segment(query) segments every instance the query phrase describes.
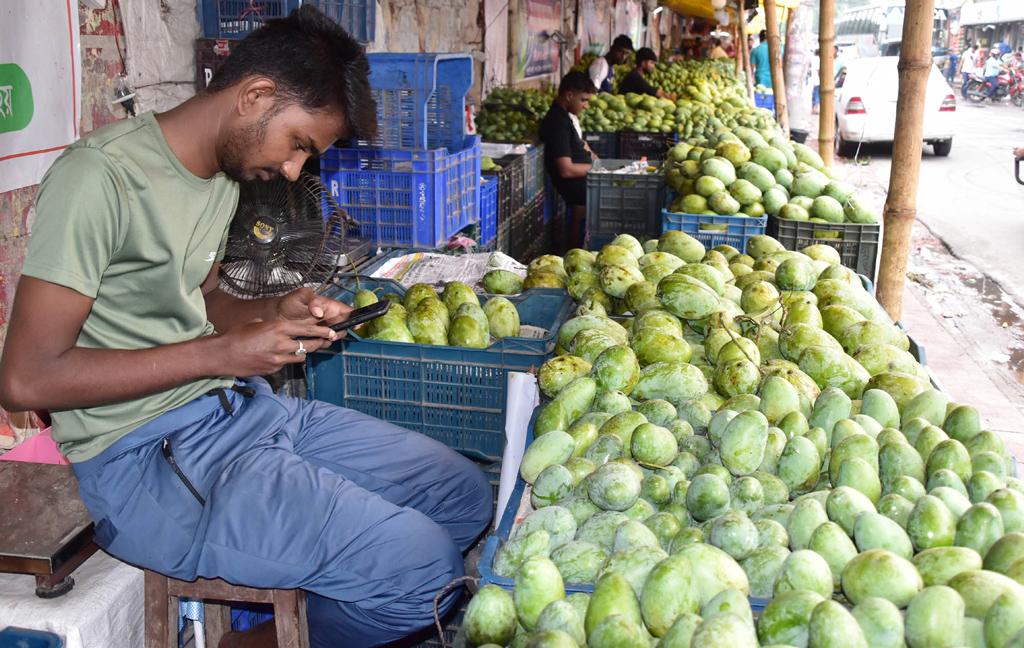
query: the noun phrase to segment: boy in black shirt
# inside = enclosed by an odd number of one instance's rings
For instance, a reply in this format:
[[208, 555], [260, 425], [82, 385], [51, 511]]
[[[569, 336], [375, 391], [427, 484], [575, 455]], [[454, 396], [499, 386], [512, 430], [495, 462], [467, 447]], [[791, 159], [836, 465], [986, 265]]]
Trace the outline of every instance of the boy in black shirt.
[[587, 74], [575, 70], [565, 75], [560, 83], [558, 95], [540, 124], [539, 137], [544, 144], [545, 166], [554, 186], [563, 199], [571, 206], [571, 218], [566, 231], [559, 233], [561, 251], [582, 245], [586, 195], [586, 177], [596, 157], [583, 139], [578, 117], [598, 91]]
[[644, 47], [638, 50], [636, 56], [636, 68], [623, 79], [618, 88], [619, 94], [626, 94], [631, 93], [644, 94], [661, 98], [674, 98], [673, 96], [660, 89], [654, 87], [644, 78], [654, 71], [657, 61], [657, 56], [652, 49]]

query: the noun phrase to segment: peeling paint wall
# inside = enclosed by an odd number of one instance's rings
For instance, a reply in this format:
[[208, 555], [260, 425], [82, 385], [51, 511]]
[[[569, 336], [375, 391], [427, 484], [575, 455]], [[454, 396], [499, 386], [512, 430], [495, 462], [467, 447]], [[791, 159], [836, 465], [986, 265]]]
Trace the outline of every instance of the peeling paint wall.
[[[82, 56], [82, 98], [80, 130], [83, 134], [124, 117], [123, 111], [114, 108], [110, 102], [115, 78], [122, 68], [115, 42], [115, 17], [109, 6], [104, 10], [92, 10], [80, 4], [79, 10]], [[8, 317], [24, 259], [34, 214], [33, 205], [37, 187], [32, 186], [0, 194], [0, 349], [5, 341]], [[0, 427], [8, 423], [7, 413], [0, 409]], [[123, 39], [123, 35], [118, 32], [117, 37]]]

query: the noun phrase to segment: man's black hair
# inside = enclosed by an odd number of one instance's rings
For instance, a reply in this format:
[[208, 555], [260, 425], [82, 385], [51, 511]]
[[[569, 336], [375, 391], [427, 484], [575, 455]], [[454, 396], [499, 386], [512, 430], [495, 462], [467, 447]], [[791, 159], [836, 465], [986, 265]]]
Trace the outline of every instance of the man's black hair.
[[647, 47], [642, 47], [636, 53], [636, 62], [637, 66], [646, 61], [653, 61], [657, 62], [658, 58], [652, 49]]
[[767, 31], [765, 30], [761, 30], [759, 34], [759, 38], [761, 42], [762, 42], [766, 41], [767, 37]]
[[559, 95], [563, 96], [571, 92], [583, 92], [591, 94], [595, 94], [599, 91], [590, 78], [589, 75], [581, 71], [569, 71], [561, 80], [558, 91]]
[[264, 76], [277, 83], [280, 109], [293, 102], [310, 111], [328, 108], [342, 111], [350, 136], [369, 140], [377, 133], [376, 106], [370, 90], [368, 61], [363, 47], [339, 25], [310, 4], [303, 4], [286, 18], [270, 20], [232, 48], [230, 54], [214, 75], [207, 90], [216, 93], [252, 76]]
[[630, 51], [634, 51], [634, 45], [631, 38], [624, 34], [620, 34], [612, 41], [612, 49], [624, 49]]

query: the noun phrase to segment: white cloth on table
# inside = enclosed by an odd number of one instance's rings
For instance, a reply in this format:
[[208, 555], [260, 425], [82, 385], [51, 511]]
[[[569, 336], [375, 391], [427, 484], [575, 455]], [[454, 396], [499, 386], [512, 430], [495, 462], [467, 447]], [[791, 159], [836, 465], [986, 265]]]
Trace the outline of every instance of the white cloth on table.
[[35, 577], [28, 575], [0, 573], [0, 628], [11, 626], [53, 632], [64, 638], [64, 648], [138, 648], [144, 645], [144, 577], [142, 571], [99, 551], [91, 557], [72, 574], [75, 584], [69, 593], [54, 599], [43, 599], [35, 596]]

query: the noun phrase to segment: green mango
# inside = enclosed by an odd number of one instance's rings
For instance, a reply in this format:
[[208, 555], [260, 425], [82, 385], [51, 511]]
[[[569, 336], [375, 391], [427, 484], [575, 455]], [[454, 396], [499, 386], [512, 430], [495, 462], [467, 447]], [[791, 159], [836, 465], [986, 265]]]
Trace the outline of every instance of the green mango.
[[[829, 478], [834, 483], [838, 480], [841, 464], [849, 459], [859, 459], [865, 462], [870, 470], [875, 473], [879, 473], [879, 448], [875, 439], [865, 433], [858, 433], [844, 439], [837, 444], [833, 442], [833, 449], [829, 462]], [[833, 435], [833, 441], [837, 438]]]
[[931, 475], [937, 470], [945, 468], [953, 471], [963, 481], [967, 481], [973, 472], [971, 458], [966, 448], [962, 443], [954, 439], [946, 439], [937, 444], [927, 456], [927, 474]]
[[743, 513], [739, 511], [730, 511], [711, 520], [706, 535], [710, 544], [724, 551], [734, 559], [740, 561], [750, 554], [757, 547], [758, 535], [757, 530], [752, 521]]
[[473, 645], [493, 644], [504, 646], [511, 642], [516, 630], [517, 620], [515, 605], [511, 594], [496, 585], [489, 584], [480, 588], [470, 601], [462, 622], [462, 629], [467, 640]]
[[733, 646], [737, 648], [756, 648], [758, 643], [754, 628], [742, 618], [734, 614], [727, 613], [703, 620], [694, 633], [690, 643], [691, 648], [712, 648], [720, 646]]
[[1024, 597], [1016, 592], [1005, 592], [995, 599], [985, 616], [983, 628], [985, 643], [989, 648], [1002, 648], [1007, 645], [1011, 638], [1018, 634], [1024, 627]]
[[525, 481], [532, 484], [544, 469], [551, 465], [562, 464], [570, 458], [575, 447], [575, 442], [570, 435], [559, 430], [555, 430], [535, 439], [527, 449], [523, 457], [520, 469], [520, 473]]
[[862, 512], [875, 512], [875, 507], [869, 498], [859, 491], [847, 486], [840, 486], [830, 492], [826, 501], [826, 511], [830, 520], [836, 523], [849, 535], [853, 534], [856, 519]]
[[723, 463], [734, 476], [748, 475], [757, 470], [763, 459], [768, 435], [768, 421], [761, 412], [751, 410], [739, 414], [729, 422], [721, 437], [720, 451]]
[[815, 592], [824, 597], [832, 596], [833, 582], [830, 568], [826, 560], [818, 553], [808, 550], [798, 550], [791, 553], [783, 563], [773, 588], [773, 594], [777, 596], [784, 592], [798, 590], [807, 590]]
[[984, 556], [984, 569], [1006, 574], [1014, 563], [1024, 558], [1024, 533], [1018, 532], [1008, 532], [995, 543]]
[[608, 554], [603, 548], [591, 542], [580, 540], [572, 540], [552, 551], [550, 557], [567, 583], [589, 583], [594, 581], [607, 560]]
[[674, 273], [662, 279], [658, 284], [657, 295], [666, 310], [683, 319], [690, 320], [697, 320], [705, 318], [718, 310], [720, 301], [718, 294], [704, 282], [686, 275]]
[[853, 457], [843, 461], [839, 470], [838, 476], [833, 486], [837, 487], [846, 486], [852, 487], [868, 497], [874, 504], [880, 499], [882, 487], [877, 473], [865, 460], [858, 457]]
[[1006, 532], [1011, 533], [1024, 530], [1024, 494], [1016, 490], [1005, 488], [994, 491], [988, 496], [987, 501], [995, 506], [999, 510], [1003, 520], [1003, 525]]
[[710, 474], [699, 474], [694, 477], [687, 490], [686, 503], [687, 508], [695, 519], [702, 521], [710, 519], [725, 512], [729, 506], [730, 499], [728, 486], [720, 477]]
[[611, 550], [613, 545], [615, 532], [619, 525], [629, 519], [623, 513], [616, 511], [606, 511], [602, 510], [584, 521], [578, 528], [576, 539], [592, 543], [607, 551]]
[[[741, 565], [748, 578], [751, 590], [750, 596], [760, 598], [771, 598], [774, 584], [785, 560], [789, 556], [790, 552], [786, 547], [777, 545], [762, 546], [755, 549], [745, 558], [741, 561]], [[759, 520], [758, 522], [772, 522], [768, 520]], [[773, 522], [780, 530], [782, 526]]]
[[834, 601], [826, 600], [818, 604], [812, 613], [809, 624], [809, 645], [818, 648], [868, 648], [868, 643], [854, 616], [842, 605]]
[[605, 412], [613, 415], [631, 411], [632, 407], [628, 397], [621, 392], [613, 391], [599, 391], [595, 397], [592, 407], [594, 412]]
[[573, 477], [569, 470], [563, 465], [553, 465], [547, 467], [540, 473], [535, 481], [531, 490], [531, 504], [537, 509], [557, 504], [568, 497], [571, 493], [573, 488]]
[[[862, 398], [861, 413], [874, 419], [882, 428], [899, 428], [900, 414], [895, 400], [886, 392], [876, 389], [865, 391]], [[860, 363], [866, 367], [863, 362]]]
[[974, 549], [981, 555], [985, 555], [996, 541], [1004, 535], [1003, 522], [999, 510], [987, 502], [971, 505], [958, 520], [955, 541], [956, 546], [967, 547]]
[[585, 645], [586, 637], [582, 618], [576, 611], [572, 604], [566, 600], [552, 601], [544, 609], [537, 620], [533, 642], [539, 646], [557, 648]]
[[568, 351], [571, 356], [575, 356], [584, 360], [591, 365], [604, 350], [615, 345], [615, 341], [602, 331], [595, 329], [585, 329], [578, 332], [572, 339], [569, 344]]
[[973, 407], [965, 405], [957, 405], [947, 414], [941, 426], [951, 438], [966, 444], [982, 431], [980, 417], [978, 410]]
[[1024, 596], [1024, 590], [1019, 583], [999, 573], [982, 569], [962, 571], [949, 580], [948, 586], [957, 591], [964, 600], [966, 614], [977, 619], [984, 620], [989, 610], [997, 599], [1004, 594], [1009, 593], [1019, 597]]
[[[775, 424], [791, 413], [799, 413], [799, 395], [795, 388], [784, 378], [777, 376], [768, 376], [762, 382], [759, 392], [761, 399], [760, 410], [771, 424]], [[806, 418], [804, 422], [806, 427]]]
[[639, 497], [642, 479], [635, 471], [621, 463], [610, 462], [600, 466], [587, 480], [587, 491], [590, 498], [600, 509], [608, 511], [625, 511], [634, 505]]
[[828, 520], [824, 507], [818, 500], [810, 498], [802, 498], [795, 503], [789, 516], [786, 528], [790, 541], [790, 547], [794, 550], [808, 549], [813, 532]]
[[852, 613], [863, 633], [869, 645], [873, 648], [905, 648], [904, 625], [903, 619], [898, 608], [891, 602], [882, 598], [870, 597], [863, 600], [852, 609]]
[[802, 646], [808, 646], [810, 621], [814, 610], [825, 600], [822, 596], [812, 591], [787, 591], [772, 599], [761, 614], [758, 623], [758, 636], [762, 644]]
[[547, 360], [540, 368], [538, 372], [538, 383], [542, 392], [548, 397], [553, 398], [567, 385], [578, 378], [585, 376], [591, 371], [591, 365], [581, 358], [570, 355], [562, 355]]
[[749, 596], [750, 589], [749, 582], [743, 569], [728, 554], [713, 546], [700, 543], [685, 544], [679, 547], [677, 552], [674, 542], [674, 555], [685, 556], [690, 562], [696, 592], [699, 598], [699, 603], [702, 607], [722, 591], [728, 589], [736, 589]]
[[758, 531], [758, 548], [778, 546], [784, 548], [789, 547], [790, 542], [789, 535], [785, 526], [774, 520], [768, 519], [760, 519], [753, 521]]
[[577, 378], [567, 385], [555, 396], [555, 400], [563, 405], [569, 419], [574, 421], [589, 411], [597, 393], [597, 386], [595, 381], [587, 375]]
[[834, 388], [825, 388], [815, 402], [808, 420], [810, 427], [819, 427], [823, 429], [830, 440], [833, 428], [838, 421], [849, 418], [852, 412], [852, 400], [841, 390]]
[[902, 527], [896, 522], [880, 513], [864, 512], [858, 516], [854, 526], [854, 536], [858, 550], [863, 551], [876, 548], [887, 550], [905, 559], [911, 559], [914, 554], [914, 549], [911, 541]]
[[909, 419], [903, 412], [913, 398], [927, 388], [927, 383], [917, 376], [902, 372], [894, 371], [887, 371], [870, 377], [865, 389], [879, 389], [888, 393], [892, 396], [900, 409], [903, 422]]
[[946, 411], [949, 400], [948, 396], [935, 389], [927, 389], [914, 397], [903, 409], [902, 415], [904, 422], [917, 417], [922, 417], [929, 421], [932, 425], [941, 426], [946, 418]]
[[913, 507], [913, 503], [903, 496], [896, 493], [888, 493], [879, 500], [876, 507], [878, 512], [892, 520], [902, 527], [905, 527]]
[[678, 452], [675, 438], [669, 430], [663, 427], [649, 423], [645, 423], [638, 426], [633, 432], [630, 443], [631, 454], [636, 461], [647, 466], [666, 466], [670, 464]]
[[883, 487], [888, 491], [892, 490], [893, 483], [899, 476], [909, 476], [920, 482], [925, 481], [925, 465], [917, 451], [911, 446], [905, 443], [889, 443], [881, 446], [878, 453], [879, 472]]
[[601, 574], [616, 572], [624, 576], [633, 589], [637, 597], [641, 595], [643, 586], [650, 573], [656, 565], [669, 555], [658, 546], [649, 546], [636, 549], [630, 549], [612, 553]]
[[825, 522], [817, 527], [812, 534], [808, 543], [808, 549], [815, 552], [823, 558], [828, 565], [831, 573], [833, 588], [839, 589], [841, 582], [842, 571], [852, 558], [857, 555], [857, 548], [840, 526], [833, 522]]
[[700, 398], [708, 389], [707, 381], [699, 369], [693, 365], [683, 363], [661, 362], [656, 362], [642, 368], [639, 379], [631, 395], [638, 400], [663, 399], [673, 403]]
[[962, 645], [965, 637], [964, 620], [964, 601], [956, 591], [946, 586], [939, 585], [925, 588], [912, 599], [907, 609], [905, 625], [906, 641], [909, 648], [926, 648], [941, 647], [954, 648]]
[[534, 556], [523, 562], [516, 574], [516, 585], [513, 595], [516, 609], [520, 623], [528, 630], [533, 629], [543, 609], [552, 601], [565, 599], [565, 593], [562, 579], [555, 564], [546, 556]]
[[695, 614], [689, 613], [682, 613], [676, 619], [669, 630], [660, 640], [658, 644], [659, 648], [690, 648], [692, 637], [702, 621], [701, 617]]
[[645, 582], [640, 599], [641, 612], [647, 627], [654, 636], [661, 637], [668, 633], [679, 614], [695, 614], [698, 609], [698, 594], [696, 590], [689, 560], [685, 557], [677, 554], [665, 559], [656, 565]]
[[789, 492], [784, 482], [776, 476], [762, 471], [757, 471], [752, 475], [761, 483], [764, 494], [764, 501], [766, 506], [786, 503], [789, 499]]
[[907, 532], [916, 549], [920, 551], [936, 547], [951, 546], [954, 542], [956, 530], [956, 518], [941, 500], [931, 495], [926, 495], [916, 502], [907, 523]]
[[851, 559], [844, 569], [842, 576], [842, 589], [847, 598], [855, 605], [870, 597], [879, 597], [888, 600], [898, 607], [905, 607], [923, 587], [921, 577], [911, 562], [883, 549], [872, 549], [861, 553]]
[[647, 422], [646, 418], [640, 413], [633, 411], [626, 411], [613, 416], [603, 424], [600, 430], [601, 435], [613, 435], [618, 437], [627, 448], [630, 443], [633, 433], [638, 426]]
[[735, 510], [749, 515], [764, 506], [764, 489], [760, 481], [751, 476], [745, 476], [735, 480], [729, 485], [730, 497], [730, 506]]
[[[976, 470], [972, 475], [967, 485], [970, 501], [974, 503], [983, 502], [994, 492], [1006, 486], [1006, 480], [1003, 478], [985, 470]], [[994, 453], [980, 453], [983, 454], [990, 454], [994, 456]]]
[[637, 626], [642, 627], [643, 621], [640, 604], [628, 580], [618, 572], [607, 572], [600, 577], [596, 583], [588, 605], [584, 623], [586, 633], [589, 639], [598, 625], [610, 617], [618, 617]]
[[640, 366], [632, 349], [624, 344], [610, 347], [601, 353], [596, 360], [591, 370], [591, 374], [600, 389], [608, 391], [619, 391], [629, 396], [640, 377]]
[[963, 547], [937, 547], [920, 552], [914, 556], [913, 561], [927, 586], [947, 584], [951, 578], [962, 572], [981, 569], [982, 560], [980, 555], [971, 548]]

